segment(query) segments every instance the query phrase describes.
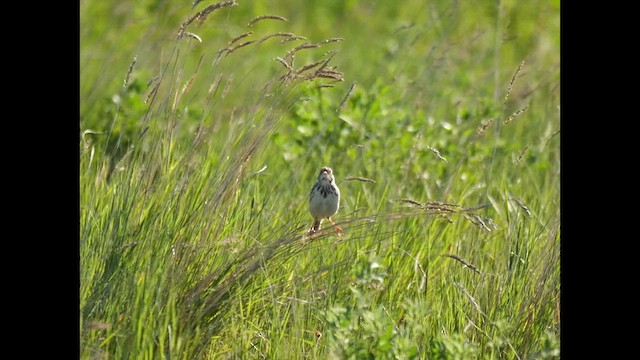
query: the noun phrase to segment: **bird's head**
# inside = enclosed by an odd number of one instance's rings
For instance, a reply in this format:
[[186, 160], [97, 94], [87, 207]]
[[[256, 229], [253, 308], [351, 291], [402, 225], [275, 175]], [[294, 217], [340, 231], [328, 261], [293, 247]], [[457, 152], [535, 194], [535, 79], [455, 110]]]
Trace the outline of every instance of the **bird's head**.
[[320, 171], [318, 178], [319, 181], [329, 183], [333, 182], [334, 180], [333, 172], [331, 168], [327, 167], [323, 167]]

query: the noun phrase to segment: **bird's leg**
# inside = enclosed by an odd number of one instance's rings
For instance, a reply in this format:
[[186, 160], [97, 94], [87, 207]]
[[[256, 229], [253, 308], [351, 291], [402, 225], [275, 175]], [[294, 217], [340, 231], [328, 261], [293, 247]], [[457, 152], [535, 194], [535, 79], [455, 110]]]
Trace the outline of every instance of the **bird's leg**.
[[335, 229], [337, 233], [337, 236], [340, 237], [344, 236], [343, 229], [342, 231], [341, 227], [337, 226], [333, 220], [329, 217], [328, 220], [331, 222]]
[[320, 230], [321, 219], [314, 219], [314, 222], [311, 228], [309, 229], [308, 234], [310, 237], [311, 235], [313, 239], [314, 238], [316, 233]]

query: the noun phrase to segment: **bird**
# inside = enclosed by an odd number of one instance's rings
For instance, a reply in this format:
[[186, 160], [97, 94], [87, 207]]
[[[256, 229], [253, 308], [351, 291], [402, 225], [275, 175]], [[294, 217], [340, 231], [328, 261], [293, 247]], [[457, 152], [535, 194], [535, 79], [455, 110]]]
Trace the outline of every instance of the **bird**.
[[335, 228], [338, 236], [343, 236], [343, 230], [330, 218], [337, 213], [340, 201], [340, 190], [336, 184], [332, 169], [326, 166], [321, 168], [317, 180], [311, 190], [309, 197], [309, 211], [314, 220], [314, 222], [307, 235], [313, 235], [320, 230], [321, 223], [324, 219], [328, 219]]

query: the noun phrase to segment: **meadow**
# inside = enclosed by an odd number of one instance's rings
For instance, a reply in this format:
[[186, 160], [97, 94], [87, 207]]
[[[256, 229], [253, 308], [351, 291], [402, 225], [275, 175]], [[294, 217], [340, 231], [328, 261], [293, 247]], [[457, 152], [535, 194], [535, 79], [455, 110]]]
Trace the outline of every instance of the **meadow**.
[[[135, 2], [80, 0], [80, 182], [80, 296], [79, 301], [80, 359], [556, 359], [560, 354], [560, 1], [349, 1], [327, 0], [206, 1], [144, 0]], [[343, 197], [335, 220], [345, 233], [340, 238], [327, 221], [315, 239], [305, 235], [313, 220], [308, 211], [308, 195], [322, 166], [332, 167]]]

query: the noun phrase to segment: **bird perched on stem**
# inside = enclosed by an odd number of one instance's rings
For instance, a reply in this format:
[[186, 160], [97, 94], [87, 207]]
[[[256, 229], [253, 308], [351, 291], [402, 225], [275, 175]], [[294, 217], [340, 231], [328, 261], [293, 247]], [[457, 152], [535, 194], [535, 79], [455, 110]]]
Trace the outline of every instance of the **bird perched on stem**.
[[332, 169], [328, 167], [323, 167], [320, 171], [317, 180], [310, 193], [309, 200], [309, 213], [314, 217], [314, 222], [308, 234], [312, 235], [319, 231], [321, 223], [325, 218], [329, 220], [335, 228], [339, 237], [343, 236], [342, 229], [330, 218], [337, 213], [339, 207], [340, 197], [340, 190], [336, 184]]

